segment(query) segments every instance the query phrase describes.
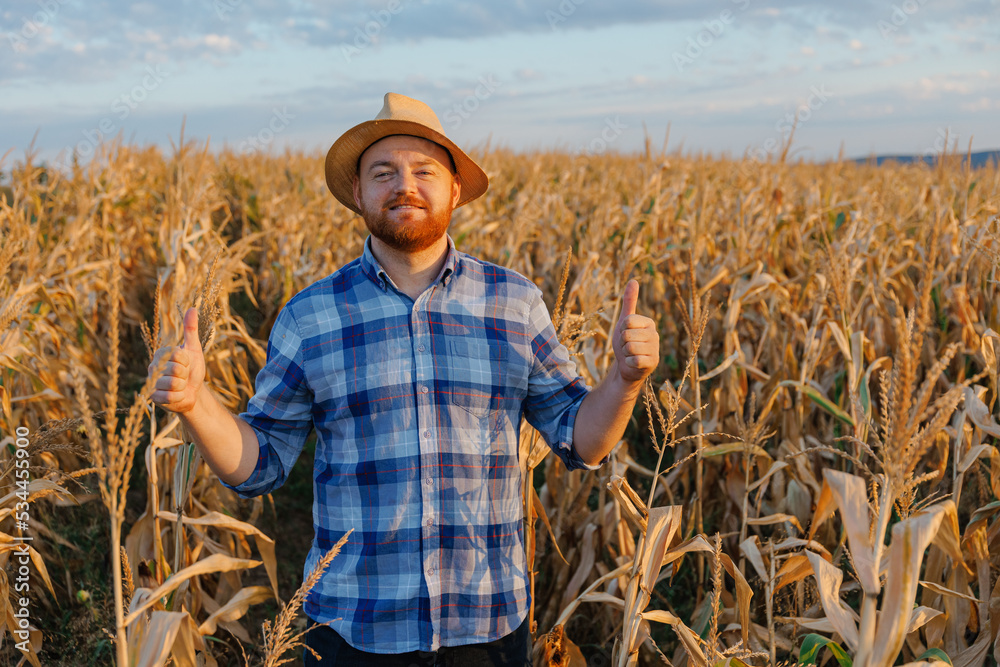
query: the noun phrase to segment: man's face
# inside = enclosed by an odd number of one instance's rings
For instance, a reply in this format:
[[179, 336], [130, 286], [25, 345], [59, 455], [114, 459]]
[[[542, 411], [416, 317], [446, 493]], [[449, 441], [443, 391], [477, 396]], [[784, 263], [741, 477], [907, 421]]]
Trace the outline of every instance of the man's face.
[[451, 172], [449, 154], [443, 147], [426, 139], [405, 135], [387, 136], [371, 145], [362, 155], [357, 176], [354, 181], [354, 197], [371, 234], [392, 248], [402, 252], [418, 252], [431, 246], [445, 235], [453, 210], [460, 198], [460, 185], [458, 177]]

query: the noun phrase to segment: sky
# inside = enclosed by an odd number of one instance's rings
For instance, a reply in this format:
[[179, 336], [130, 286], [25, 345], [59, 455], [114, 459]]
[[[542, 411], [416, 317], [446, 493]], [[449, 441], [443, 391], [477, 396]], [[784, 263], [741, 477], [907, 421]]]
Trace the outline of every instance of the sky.
[[653, 147], [686, 153], [765, 159], [776, 154], [795, 126], [791, 155], [806, 160], [939, 152], [944, 146], [975, 150], [1000, 149], [1000, 0], [785, 0], [630, 1], [546, 0], [472, 3], [453, 0], [312, 1], [230, 0], [142, 2], [58, 0], [0, 1], [0, 153], [9, 168], [32, 144], [41, 157], [59, 165], [93, 156], [98, 143], [116, 137], [139, 145], [157, 144], [169, 152], [181, 135], [239, 152], [325, 151], [343, 131], [375, 116], [389, 90], [420, 99], [434, 108], [448, 136], [467, 149], [491, 145], [522, 151], [555, 148], [580, 153], [641, 151], [647, 137]]

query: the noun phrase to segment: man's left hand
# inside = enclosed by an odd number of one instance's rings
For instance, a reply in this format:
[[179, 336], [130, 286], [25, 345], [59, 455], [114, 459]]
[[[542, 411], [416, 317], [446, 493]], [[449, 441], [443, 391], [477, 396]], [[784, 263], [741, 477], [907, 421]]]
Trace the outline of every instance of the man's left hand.
[[622, 311], [614, 330], [613, 348], [617, 363], [617, 368], [622, 380], [632, 384], [644, 381], [659, 364], [659, 338], [653, 319], [634, 313], [638, 299], [639, 283], [633, 279], [628, 282], [625, 288]]

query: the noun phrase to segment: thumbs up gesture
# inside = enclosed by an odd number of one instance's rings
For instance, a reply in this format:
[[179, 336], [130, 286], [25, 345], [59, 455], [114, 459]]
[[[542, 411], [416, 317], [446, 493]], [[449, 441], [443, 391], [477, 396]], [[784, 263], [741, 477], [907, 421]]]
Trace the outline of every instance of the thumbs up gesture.
[[192, 307], [186, 313], [184, 319], [184, 343], [178, 347], [172, 346], [160, 348], [154, 353], [153, 360], [148, 367], [148, 373], [152, 374], [161, 358], [167, 357], [166, 364], [156, 381], [150, 397], [154, 403], [171, 412], [183, 414], [193, 409], [197, 403], [206, 373], [204, 355], [198, 334], [198, 310]]
[[621, 314], [613, 332], [613, 348], [617, 363], [617, 368], [622, 380], [632, 384], [644, 381], [659, 364], [659, 337], [652, 319], [635, 313], [639, 289], [637, 280], [631, 280], [626, 284]]

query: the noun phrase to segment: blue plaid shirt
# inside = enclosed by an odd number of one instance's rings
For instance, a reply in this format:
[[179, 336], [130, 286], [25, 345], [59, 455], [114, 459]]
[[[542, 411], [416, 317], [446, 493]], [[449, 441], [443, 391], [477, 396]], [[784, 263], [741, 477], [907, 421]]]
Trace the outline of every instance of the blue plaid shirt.
[[299, 292], [281, 309], [269, 337], [266, 364], [256, 377], [256, 393], [240, 417], [254, 428], [261, 446], [255, 470], [243, 484], [229, 487], [245, 498], [271, 492], [282, 484], [314, 426], [317, 434], [314, 468], [314, 539], [303, 569], [305, 573], [351, 528], [355, 531], [303, 604], [308, 617], [327, 622], [356, 649], [377, 653], [398, 653], [497, 640], [516, 629], [526, 616], [529, 603], [523, 536], [523, 513], [518, 441], [522, 414], [570, 469], [600, 467], [585, 464], [572, 445], [575, 414], [589, 389], [556, 335], [539, 288], [518, 273], [459, 252], [449, 236], [449, 253], [440, 275], [415, 301], [397, 289], [371, 253], [369, 237], [362, 256]]

